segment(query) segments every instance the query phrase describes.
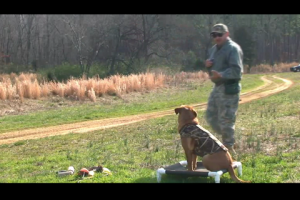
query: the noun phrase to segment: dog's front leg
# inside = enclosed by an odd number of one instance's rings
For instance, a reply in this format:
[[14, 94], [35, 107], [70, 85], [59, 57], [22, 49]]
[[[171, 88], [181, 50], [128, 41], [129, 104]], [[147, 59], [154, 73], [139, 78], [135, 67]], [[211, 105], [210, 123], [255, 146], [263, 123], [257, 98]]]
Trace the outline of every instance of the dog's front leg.
[[191, 150], [188, 149], [186, 150], [185, 151], [187, 161], [187, 165], [188, 171], [193, 171], [193, 155]]
[[191, 139], [189, 149], [192, 150], [192, 165], [193, 171], [197, 169], [197, 154], [195, 154], [196, 139], [195, 141], [195, 139]]
[[193, 159], [194, 161], [193, 156], [193, 145], [192, 145], [193, 143], [192, 138], [188, 138], [182, 137], [184, 138], [181, 138], [182, 147], [183, 147], [186, 157], [187, 161], [187, 165], [188, 171], [193, 171]]
[[197, 155], [193, 153], [192, 156], [193, 171], [194, 170], [198, 169], [197, 168]]

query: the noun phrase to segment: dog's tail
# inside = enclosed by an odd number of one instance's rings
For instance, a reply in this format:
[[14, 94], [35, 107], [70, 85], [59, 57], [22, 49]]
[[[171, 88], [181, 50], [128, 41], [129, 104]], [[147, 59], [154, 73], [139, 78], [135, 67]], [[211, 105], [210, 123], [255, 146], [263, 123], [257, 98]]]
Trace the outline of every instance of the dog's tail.
[[239, 179], [236, 175], [234, 171], [234, 169], [231, 164], [228, 168], [228, 171], [231, 177], [235, 182], [240, 183], [251, 183], [251, 181], [246, 181]]

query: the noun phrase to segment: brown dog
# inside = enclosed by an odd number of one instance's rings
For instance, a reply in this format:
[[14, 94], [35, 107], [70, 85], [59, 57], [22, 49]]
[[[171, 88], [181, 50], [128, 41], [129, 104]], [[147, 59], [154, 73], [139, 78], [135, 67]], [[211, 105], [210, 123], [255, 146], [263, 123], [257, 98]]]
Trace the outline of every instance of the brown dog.
[[183, 105], [175, 109], [175, 113], [178, 114], [178, 131], [181, 137], [181, 143], [185, 153], [187, 161], [187, 167], [189, 171], [194, 171], [197, 166], [197, 156], [202, 157], [202, 161], [203, 165], [207, 170], [212, 171], [218, 171], [223, 169], [227, 169], [230, 175], [233, 180], [239, 183], [250, 183], [250, 181], [243, 181], [237, 177], [232, 166], [233, 160], [230, 154], [225, 146], [214, 136], [208, 131], [199, 125], [199, 122], [197, 117], [197, 113], [192, 106]]

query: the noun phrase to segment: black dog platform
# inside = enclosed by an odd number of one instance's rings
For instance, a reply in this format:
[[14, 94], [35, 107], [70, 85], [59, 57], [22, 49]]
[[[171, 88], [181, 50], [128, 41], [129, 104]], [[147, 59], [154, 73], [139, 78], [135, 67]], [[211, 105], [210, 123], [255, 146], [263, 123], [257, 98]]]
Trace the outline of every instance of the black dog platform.
[[[180, 162], [173, 165], [167, 166], [163, 168], [159, 168], [157, 171], [157, 182], [161, 182], [161, 178], [162, 174], [183, 175], [181, 176], [190, 177], [194, 176], [207, 177], [214, 177], [215, 179], [215, 183], [220, 183], [220, 178], [223, 174], [228, 172], [226, 169], [214, 172], [208, 170], [203, 166], [202, 162], [197, 162], [197, 169], [194, 171], [187, 171], [186, 167], [187, 163], [187, 161], [180, 161]], [[239, 162], [235, 161], [233, 164], [233, 168], [237, 168], [238, 170], [238, 175], [242, 175], [242, 166], [241, 162]]]

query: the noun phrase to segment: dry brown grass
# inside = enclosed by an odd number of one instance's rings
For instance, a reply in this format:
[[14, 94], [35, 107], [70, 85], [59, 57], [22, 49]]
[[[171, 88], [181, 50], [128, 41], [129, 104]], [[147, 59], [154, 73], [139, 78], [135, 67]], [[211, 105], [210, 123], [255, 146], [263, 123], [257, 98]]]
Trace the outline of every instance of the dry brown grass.
[[49, 85], [47, 83], [43, 83], [42, 85], [41, 83], [41, 96], [44, 97], [48, 97], [48, 96], [50, 93]]
[[29, 80], [25, 80], [23, 81], [22, 82], [22, 87], [24, 90], [23, 89], [24, 93], [24, 97], [26, 98], [30, 98], [31, 100], [32, 96], [32, 90], [33, 88], [31, 82]]
[[15, 87], [16, 86], [14, 86], [11, 84], [7, 86], [7, 98], [8, 100], [12, 100], [15, 94], [15, 90], [16, 92]]
[[258, 65], [254, 67], [252, 67], [250, 73], [274, 73], [289, 72], [291, 67], [298, 65], [300, 64], [296, 62], [291, 62], [293, 63], [278, 63], [273, 66], [272, 65], [264, 64]]
[[32, 85], [32, 95], [34, 99], [39, 99], [41, 96], [41, 87], [36, 79], [35, 79]]
[[91, 101], [95, 102], [96, 101], [96, 97], [95, 92], [93, 88], [92, 87], [89, 91], [88, 89], [88, 97]]
[[1, 100], [5, 100], [7, 95], [5, 94], [7, 94], [7, 90], [5, 84], [0, 83], [0, 98]]
[[[181, 72], [174, 75], [169, 75], [165, 74], [161, 71], [157, 71], [153, 72], [149, 72], [137, 74], [125, 75], [115, 75], [102, 79], [98, 77], [88, 78], [85, 76], [79, 79], [70, 78], [66, 83], [62, 83], [50, 81], [50, 82], [41, 81], [40, 75], [31, 73], [22, 73], [18, 75], [14, 73], [8, 74], [0, 74], [0, 100], [11, 100], [18, 99], [23, 102], [24, 98], [33, 99], [39, 99], [42, 97], [46, 98], [52, 95], [78, 100], [84, 100], [87, 98], [94, 102], [96, 101], [96, 98], [105, 95], [115, 95], [120, 96], [123, 94], [134, 92], [144, 92], [169, 85], [175, 85], [185, 83], [195, 79], [200, 81], [199, 83], [203, 82], [208, 79], [208, 74], [202, 71], [196, 72]], [[259, 73], [288, 72], [289, 68], [299, 64], [294, 62], [295, 63], [280, 63], [273, 66], [267, 65], [259, 65], [252, 68], [250, 73]]]
[[125, 93], [146, 91], [161, 87], [163, 87], [167, 80], [176, 80], [176, 78], [169, 78], [168, 76], [161, 73], [148, 73], [141, 74], [134, 74], [126, 76], [124, 75], [115, 75], [107, 78], [101, 79], [98, 77], [88, 79], [84, 76], [80, 79], [71, 78], [65, 83], [54, 82], [54, 81], [39, 83], [38, 79], [38, 75], [22, 73], [19, 75], [13, 74], [0, 74], [0, 100], [6, 100], [19, 99], [23, 102], [24, 98], [33, 99], [38, 99], [42, 97], [48, 97], [51, 95], [70, 98], [77, 100], [85, 100], [86, 97], [92, 101], [96, 101], [96, 97], [107, 95], [115, 95], [119, 96]]

